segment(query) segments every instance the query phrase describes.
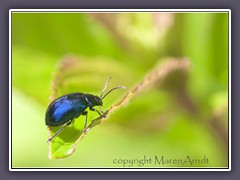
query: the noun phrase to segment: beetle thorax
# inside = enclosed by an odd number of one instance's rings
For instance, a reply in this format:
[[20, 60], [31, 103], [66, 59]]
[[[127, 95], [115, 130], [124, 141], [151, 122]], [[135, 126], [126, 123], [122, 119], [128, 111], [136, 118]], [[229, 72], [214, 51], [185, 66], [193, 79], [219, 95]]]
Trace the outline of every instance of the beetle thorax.
[[86, 102], [87, 103], [89, 107], [99, 106], [103, 106], [101, 105], [103, 104], [101, 99], [97, 96], [90, 94], [85, 94], [85, 98]]

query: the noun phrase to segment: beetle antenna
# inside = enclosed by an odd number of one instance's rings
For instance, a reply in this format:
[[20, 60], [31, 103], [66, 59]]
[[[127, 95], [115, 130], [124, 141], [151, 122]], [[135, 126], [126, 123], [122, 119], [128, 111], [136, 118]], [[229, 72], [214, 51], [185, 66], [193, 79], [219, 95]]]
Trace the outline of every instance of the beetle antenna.
[[103, 94], [107, 87], [109, 83], [112, 78], [113, 77], [109, 77], [109, 78], [105, 84], [105, 85], [99, 97], [101, 98], [103, 95]]
[[126, 89], [126, 87], [122, 86], [119, 86], [115, 87], [110, 90], [102, 97], [99, 98], [104, 99], [108, 94], [117, 89]]

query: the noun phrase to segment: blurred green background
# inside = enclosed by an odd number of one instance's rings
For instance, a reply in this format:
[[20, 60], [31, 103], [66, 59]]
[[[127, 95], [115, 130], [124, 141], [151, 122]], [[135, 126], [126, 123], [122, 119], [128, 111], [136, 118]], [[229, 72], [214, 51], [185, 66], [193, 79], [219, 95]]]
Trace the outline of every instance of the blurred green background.
[[[123, 167], [122, 163], [114, 164], [113, 159], [141, 159], [145, 156], [151, 158], [164, 156], [165, 159], [184, 159], [188, 156], [193, 159], [201, 159], [205, 156], [209, 159], [209, 163], [185, 164], [168, 163], [164, 165], [147, 164], [143, 167], [228, 167], [228, 13], [85, 13], [12, 13], [12, 166], [17, 168], [24, 167]], [[60, 76], [61, 86], [57, 87], [58, 95], [79, 91], [99, 95], [108, 77], [113, 77], [109, 88], [118, 85], [124, 85], [128, 90], [136, 85], [163, 60], [169, 57], [177, 58], [187, 57], [192, 65], [185, 77], [174, 76], [165, 80], [167, 82], [153, 88], [144, 90], [131, 100], [126, 107], [119, 109], [102, 124], [94, 128], [78, 145], [75, 152], [70, 157], [60, 160], [49, 160], [47, 143], [48, 133], [45, 123], [45, 112], [50, 101], [49, 97], [53, 94], [51, 84], [56, 81], [56, 73]], [[105, 110], [123, 97], [126, 91], [118, 91], [110, 95], [103, 101]], [[76, 66], [59, 68], [62, 60], [73, 56], [78, 62]], [[136, 162], [132, 167], [139, 167]], [[75, 121], [83, 121], [82, 117]], [[94, 114], [89, 117], [94, 119]]]

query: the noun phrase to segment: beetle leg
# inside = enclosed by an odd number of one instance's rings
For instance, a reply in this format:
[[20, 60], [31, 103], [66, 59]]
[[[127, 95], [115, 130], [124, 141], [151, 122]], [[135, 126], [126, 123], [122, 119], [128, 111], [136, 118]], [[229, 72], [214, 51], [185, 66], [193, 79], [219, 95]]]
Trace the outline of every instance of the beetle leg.
[[72, 124], [73, 119], [71, 120], [65, 124], [56, 132], [55, 133], [51, 138], [49, 138], [47, 142], [49, 142], [55, 137], [67, 126], [71, 124]]
[[103, 115], [96, 109], [92, 107], [88, 108], [92, 111], [98, 112], [97, 113], [101, 116]]
[[100, 112], [103, 114], [104, 113], [102, 109], [102, 106], [99, 106]]
[[71, 120], [69, 125], [73, 125], [74, 124], [74, 120], [76, 119], [73, 119]]
[[84, 127], [84, 131], [85, 131], [87, 124], [88, 115], [88, 111], [85, 111], [85, 113], [84, 111], [82, 115], [86, 116], [85, 119]]

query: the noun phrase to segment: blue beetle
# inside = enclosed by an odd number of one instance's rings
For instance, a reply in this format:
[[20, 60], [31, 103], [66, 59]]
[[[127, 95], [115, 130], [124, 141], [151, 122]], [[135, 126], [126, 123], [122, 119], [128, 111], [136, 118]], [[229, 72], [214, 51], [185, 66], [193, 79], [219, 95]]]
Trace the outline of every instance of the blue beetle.
[[[100, 116], [103, 114], [102, 107], [103, 103], [102, 101], [108, 94], [114, 90], [119, 89], [125, 89], [125, 87], [123, 86], [118, 86], [111, 89], [104, 95], [103, 94], [106, 89], [111, 78], [109, 78], [104, 87], [104, 88], [99, 96], [94, 95], [90, 94], [86, 94], [78, 92], [76, 93], [67, 94], [60, 97], [51, 102], [47, 109], [45, 116], [45, 124], [50, 127], [63, 125], [52, 137], [48, 139], [48, 143], [49, 142], [55, 137], [67, 126], [73, 123], [75, 118], [76, 119], [81, 115], [85, 116], [84, 130], [86, 130], [88, 113], [87, 108], [92, 111], [96, 111]], [[95, 106], [99, 106], [100, 107], [100, 111], [99, 111], [93, 107]]]

